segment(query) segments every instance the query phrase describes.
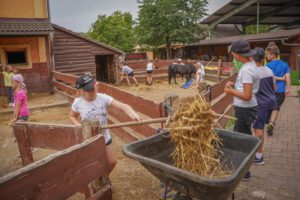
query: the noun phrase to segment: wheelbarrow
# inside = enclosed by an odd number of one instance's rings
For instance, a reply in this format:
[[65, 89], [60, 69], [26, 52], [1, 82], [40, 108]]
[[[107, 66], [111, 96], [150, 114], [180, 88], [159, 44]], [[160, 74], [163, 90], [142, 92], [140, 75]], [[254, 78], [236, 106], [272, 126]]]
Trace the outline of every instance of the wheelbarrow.
[[151, 173], [161, 181], [165, 183], [169, 187], [179, 193], [191, 198], [196, 198], [202, 200], [227, 200], [233, 193], [238, 184], [248, 171], [254, 159], [255, 153], [260, 145], [260, 141], [258, 138], [248, 135], [220, 129], [215, 129], [221, 139], [223, 144], [221, 150], [223, 153], [222, 159], [227, 167], [232, 171], [232, 175], [222, 178], [209, 178], [201, 177], [198, 175], [175, 167], [170, 156], [174, 149], [175, 145], [170, 141], [169, 132], [163, 132], [148, 138], [125, 145], [122, 152], [128, 157], [138, 161]]

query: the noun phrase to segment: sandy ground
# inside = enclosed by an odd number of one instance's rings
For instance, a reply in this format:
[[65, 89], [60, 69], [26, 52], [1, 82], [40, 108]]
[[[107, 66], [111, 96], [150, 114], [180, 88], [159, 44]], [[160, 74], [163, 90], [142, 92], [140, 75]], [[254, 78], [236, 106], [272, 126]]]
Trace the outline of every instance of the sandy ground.
[[[137, 162], [125, 157], [122, 152], [122, 149], [124, 142], [112, 133], [113, 141], [112, 145], [115, 151], [118, 163], [111, 175], [111, 180], [113, 187], [113, 199], [122, 200], [142, 199], [149, 200], [159, 199], [163, 190], [159, 185], [159, 181]], [[0, 170], [0, 177], [22, 167], [22, 163], [20, 158], [17, 144], [13, 132], [12, 127], [8, 125], [11, 118], [11, 116], [2, 114], [0, 117]], [[30, 121], [39, 122], [43, 122], [65, 124], [70, 124], [68, 116], [70, 109], [69, 107], [63, 107], [59, 108], [54, 108], [32, 111], [31, 114]], [[33, 154], [35, 160], [39, 160], [56, 151], [38, 148], [35, 148]], [[77, 193], [69, 199], [76, 200], [84, 199], [82, 195]]]
[[[175, 84], [172, 79], [172, 83], [170, 86], [166, 80], [160, 80], [154, 81], [153, 85], [151, 86], [146, 85], [145, 83], [141, 83], [137, 86], [133, 85], [129, 86], [125, 84], [118, 86], [117, 87], [128, 92], [138, 95], [147, 99], [149, 99], [159, 103], [163, 101], [164, 100], [164, 96], [168, 94], [175, 94], [179, 95], [179, 98], [183, 98], [196, 95], [198, 92], [194, 84], [190, 88], [186, 89], [181, 88], [181, 86], [185, 83], [185, 79], [183, 80], [180, 78], [175, 79], [177, 80], [178, 84]], [[206, 84], [212, 85], [216, 83], [209, 81], [205, 81], [208, 83]]]

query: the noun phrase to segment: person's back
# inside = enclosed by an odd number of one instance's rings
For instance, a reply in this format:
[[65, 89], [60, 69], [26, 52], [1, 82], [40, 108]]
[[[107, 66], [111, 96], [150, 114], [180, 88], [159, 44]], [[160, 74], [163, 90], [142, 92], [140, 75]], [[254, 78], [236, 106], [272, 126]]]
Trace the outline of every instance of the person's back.
[[133, 69], [126, 65], [125, 64], [122, 68], [122, 70], [125, 74], [129, 74], [134, 71], [133, 70]]
[[[290, 69], [288, 64], [285, 62], [279, 59], [275, 59], [277, 60], [273, 60], [268, 63], [267, 62], [267, 67], [271, 69], [276, 77], [283, 77], [288, 73], [290, 73]], [[286, 90], [286, 81], [281, 80], [277, 80], [276, 83], [276, 92], [285, 92]]]
[[258, 90], [256, 94], [257, 103], [258, 105], [258, 109], [263, 109], [268, 110], [273, 109], [276, 105], [276, 99], [274, 87], [275, 81], [273, 73], [268, 67], [264, 66], [261, 66], [257, 68], [257, 72], [256, 72], [259, 78], [259, 86]]
[[248, 62], [244, 64], [243, 64], [238, 74], [235, 85], [235, 88], [237, 91], [244, 92], [244, 84], [253, 84], [252, 87], [252, 91], [253, 95], [252, 95], [250, 100], [248, 101], [247, 101], [235, 96], [234, 99], [234, 105], [239, 107], [248, 108], [257, 106], [257, 102], [255, 94], [258, 90], [259, 83], [258, 81], [258, 77], [256, 74], [256, 66], [254, 62]]

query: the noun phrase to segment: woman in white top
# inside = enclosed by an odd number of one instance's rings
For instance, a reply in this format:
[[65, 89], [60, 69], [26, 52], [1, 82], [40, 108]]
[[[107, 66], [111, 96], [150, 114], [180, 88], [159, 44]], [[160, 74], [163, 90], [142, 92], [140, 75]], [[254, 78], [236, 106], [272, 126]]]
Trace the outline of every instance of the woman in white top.
[[153, 81], [153, 79], [152, 75], [153, 71], [155, 68], [154, 64], [152, 62], [148, 61], [147, 64], [146, 70], [147, 74], [147, 85], [152, 85]]
[[[102, 93], [97, 93], [96, 88], [96, 82], [91, 76], [87, 75], [82, 75], [76, 82], [76, 87], [81, 95], [81, 96], [75, 99], [72, 105], [72, 107], [69, 115], [70, 119], [74, 125], [81, 125], [78, 119], [80, 115], [81, 120], [98, 120], [101, 127], [102, 126], [107, 124], [108, 118], [107, 108], [112, 107], [116, 109], [125, 114], [133, 120], [140, 121], [141, 117], [128, 105], [120, 102], [114, 99], [110, 96]], [[111, 146], [112, 140], [108, 129], [104, 129], [106, 130], [102, 130], [100, 134], [103, 134], [105, 138], [106, 148], [110, 166], [111, 171], [115, 166], [117, 161], [116, 160], [113, 150]]]
[[204, 80], [205, 72], [204, 67], [201, 62], [197, 62], [196, 65], [196, 66], [200, 67], [199, 68], [196, 73], [196, 81], [195, 83], [198, 90], [200, 91], [201, 87], [201, 84]]

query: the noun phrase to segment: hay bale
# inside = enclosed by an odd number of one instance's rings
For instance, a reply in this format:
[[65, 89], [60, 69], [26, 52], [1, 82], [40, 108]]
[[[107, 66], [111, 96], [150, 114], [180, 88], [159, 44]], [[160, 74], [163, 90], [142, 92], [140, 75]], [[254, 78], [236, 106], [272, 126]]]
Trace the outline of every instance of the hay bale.
[[207, 177], [211, 178], [216, 177], [223, 177], [228, 175], [231, 173], [222, 166], [224, 166], [221, 160], [222, 153], [220, 150], [221, 143], [220, 139], [214, 130], [214, 124], [215, 116], [209, 105], [202, 96], [197, 96], [197, 97], [181, 99], [177, 101], [173, 108], [176, 109], [175, 110], [172, 116], [171, 122], [168, 127], [171, 133], [171, 140], [175, 145], [175, 149], [171, 156], [174, 162], [175, 166], [182, 169], [199, 175], [203, 177]]

